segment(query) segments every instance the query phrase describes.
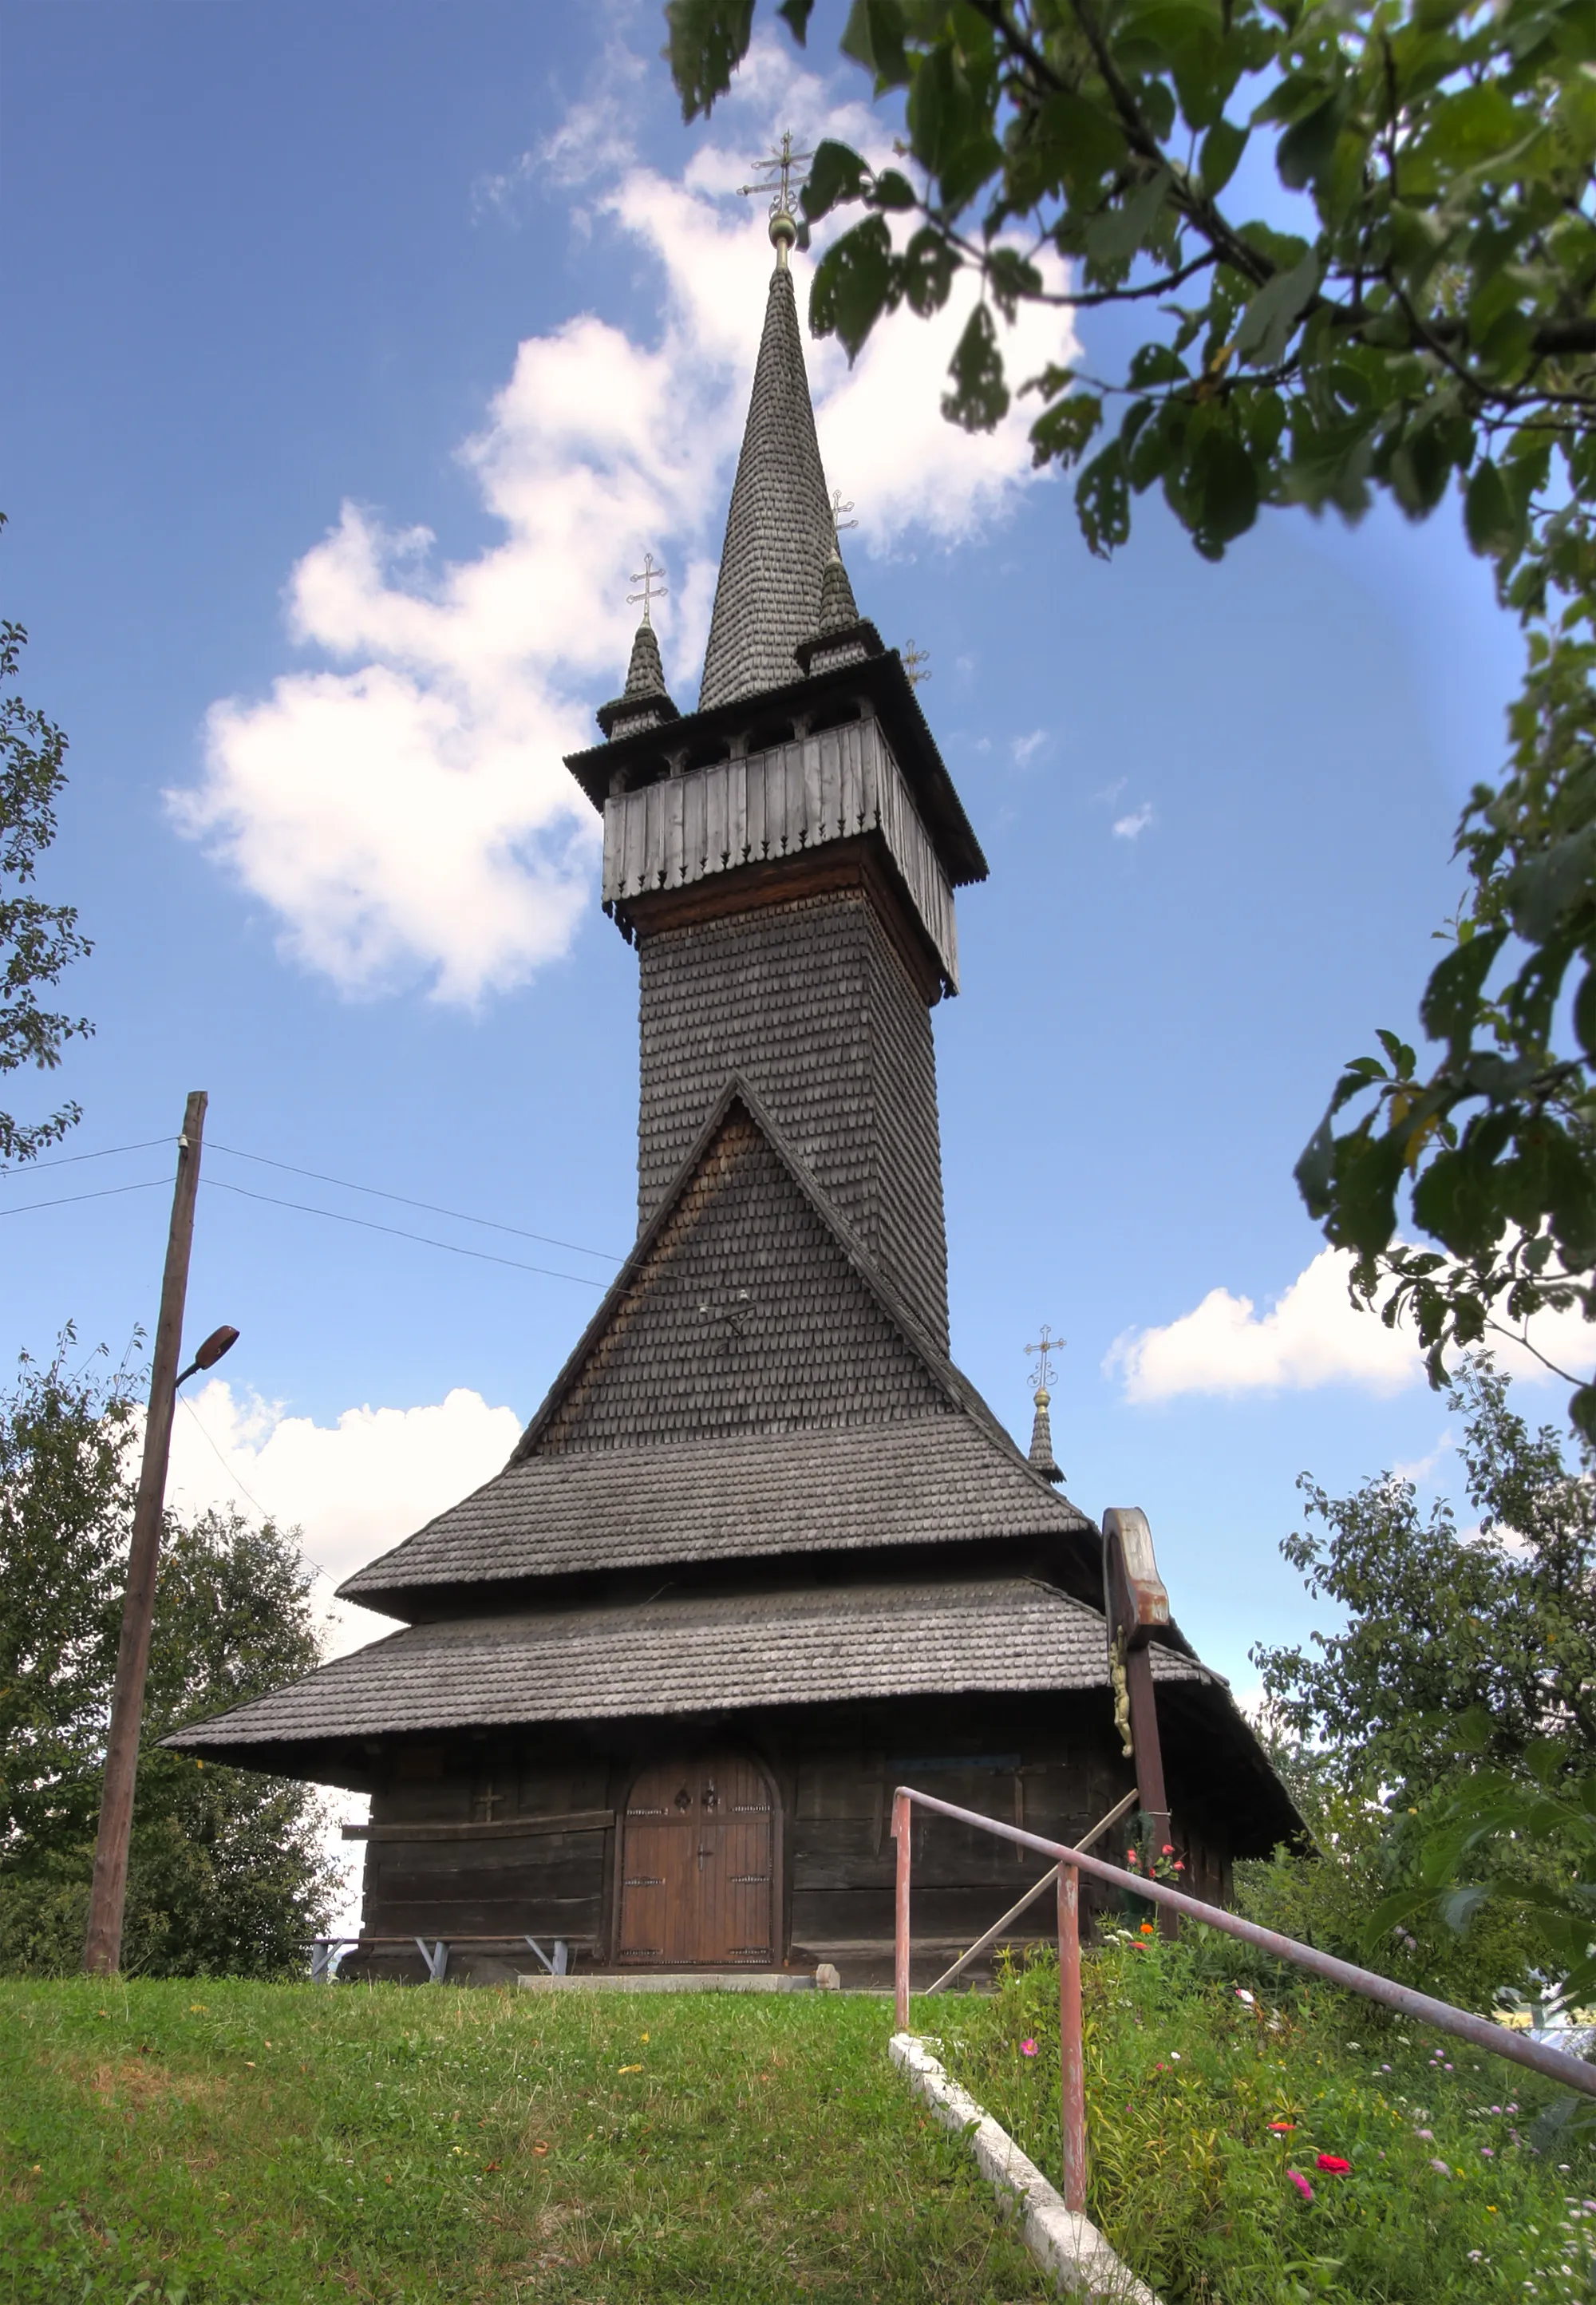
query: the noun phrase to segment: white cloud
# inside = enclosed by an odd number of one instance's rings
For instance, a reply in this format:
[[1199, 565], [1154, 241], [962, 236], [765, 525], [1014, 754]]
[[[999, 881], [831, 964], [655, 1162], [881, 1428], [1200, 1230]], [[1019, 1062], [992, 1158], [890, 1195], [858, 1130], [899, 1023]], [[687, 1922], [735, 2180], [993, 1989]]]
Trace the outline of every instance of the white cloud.
[[[863, 107], [833, 106], [824, 85], [769, 39], [758, 43], [726, 106], [724, 140], [701, 145], [675, 177], [638, 167], [615, 129], [613, 107], [577, 105], [538, 153], [478, 189], [479, 207], [505, 207], [529, 174], [569, 193], [575, 226], [599, 221], [649, 255], [658, 298], [646, 342], [589, 314], [520, 344], [510, 378], [461, 455], [503, 537], [473, 558], [438, 564], [425, 528], [395, 526], [352, 502], [293, 568], [285, 588], [289, 634], [318, 661], [280, 676], [267, 695], [222, 699], [209, 711], [200, 781], [169, 796], [174, 820], [272, 909], [286, 955], [355, 993], [424, 982], [437, 999], [467, 1003], [513, 986], [566, 947], [591, 892], [598, 822], [563, 768], [561, 754], [595, 739], [591, 709], [622, 685], [632, 621], [625, 581], [646, 545], [666, 560], [673, 582], [662, 636], [677, 701], [687, 702], [707, 628], [725, 509], [771, 260], [761, 204], [736, 198], [751, 137], [790, 123], [807, 142], [831, 132], [885, 157], [882, 125]], [[973, 293], [964, 285], [931, 323], [902, 317], [879, 329], [851, 371], [835, 342], [809, 345], [822, 450], [830, 477], [858, 500], [862, 545], [879, 557], [917, 537], [947, 547], [970, 538], [1036, 481], [1019, 410], [991, 435], [967, 435], [940, 417], [944, 372]], [[1008, 350], [1016, 379], [1070, 353], [1068, 315], [1032, 310], [1012, 330]]]
[[1014, 738], [1012, 744], [1012, 753], [1016, 764], [1023, 768], [1027, 767], [1048, 739], [1048, 731], [1038, 727], [1028, 734]]
[[1396, 1459], [1390, 1467], [1393, 1476], [1399, 1480], [1412, 1483], [1417, 1487], [1428, 1483], [1445, 1457], [1456, 1447], [1451, 1431], [1447, 1430], [1441, 1433], [1433, 1448], [1418, 1459]]
[[[1327, 1246], [1261, 1314], [1252, 1299], [1218, 1286], [1192, 1311], [1165, 1326], [1127, 1331], [1113, 1344], [1103, 1363], [1105, 1373], [1119, 1376], [1126, 1400], [1145, 1405], [1190, 1396], [1310, 1390], [1342, 1382], [1382, 1398], [1424, 1381], [1424, 1360], [1411, 1328], [1388, 1329], [1379, 1315], [1354, 1306], [1348, 1295], [1349, 1258]], [[1596, 1332], [1575, 1313], [1544, 1315], [1532, 1330], [1535, 1343], [1550, 1359], [1576, 1373], [1588, 1370], [1596, 1353]], [[1495, 1336], [1488, 1340], [1499, 1365], [1518, 1382], [1551, 1382], [1543, 1365], [1518, 1342]]]
[[1135, 810], [1116, 820], [1111, 828], [1112, 835], [1133, 842], [1155, 822], [1154, 810], [1150, 803], [1144, 803]]
[[522, 1422], [509, 1407], [491, 1407], [474, 1391], [455, 1388], [441, 1403], [403, 1408], [352, 1407], [327, 1426], [282, 1411], [253, 1396], [237, 1397], [225, 1381], [214, 1377], [196, 1396], [180, 1395], [185, 1408], [174, 1423], [168, 1496], [174, 1508], [191, 1510], [235, 1502], [246, 1512], [263, 1511], [284, 1527], [299, 1527], [306, 1561], [320, 1573], [315, 1597], [332, 1607], [335, 1650], [358, 1646], [387, 1628], [386, 1620], [330, 1600], [334, 1586], [366, 1561], [391, 1547], [502, 1468], [520, 1434]]

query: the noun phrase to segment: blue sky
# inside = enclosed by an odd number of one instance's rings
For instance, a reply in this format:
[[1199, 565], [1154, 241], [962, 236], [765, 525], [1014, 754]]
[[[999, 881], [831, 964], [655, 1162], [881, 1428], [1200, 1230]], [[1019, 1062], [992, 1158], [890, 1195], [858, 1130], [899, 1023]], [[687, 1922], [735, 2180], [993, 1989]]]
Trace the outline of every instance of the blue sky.
[[[651, 548], [673, 573], [662, 629], [678, 701], [691, 700], [768, 261], [758, 217], [730, 189], [781, 124], [880, 138], [822, 11], [805, 62], [776, 33], [709, 127], [683, 130], [660, 61], [658, 11], [539, 5], [6, 4], [3, 130], [12, 351], [5, 370], [3, 600], [30, 629], [25, 693], [67, 726], [72, 778], [47, 887], [78, 902], [97, 950], [70, 988], [99, 1028], [60, 1076], [86, 1112], [72, 1155], [172, 1135], [191, 1085], [211, 1093], [208, 1154], [191, 1292], [192, 1333], [233, 1320], [243, 1341], [179, 1432], [174, 1477], [189, 1498], [242, 1493], [305, 1526], [311, 1556], [342, 1571], [493, 1468], [589, 1317], [605, 1262], [339, 1191], [238, 1157], [247, 1152], [618, 1255], [633, 1228], [635, 961], [597, 907], [592, 835], [558, 763], [624, 670], [627, 576]], [[1305, 1633], [1312, 1612], [1278, 1555], [1304, 1467], [1334, 1488], [1398, 1461], [1447, 1482], [1446, 1414], [1403, 1350], [1345, 1314], [1290, 1177], [1338, 1067], [1385, 1022], [1405, 1027], [1460, 880], [1447, 855], [1462, 795], [1497, 765], [1518, 649], [1448, 508], [1421, 531], [1382, 514], [1354, 532], [1273, 515], [1213, 569], [1150, 504], [1114, 565], [1087, 556], [1064, 486], [1030, 474], [1018, 433], [972, 444], [937, 419], [942, 337], [903, 319], [848, 379], [832, 347], [814, 353], [823, 450], [861, 524], [846, 541], [858, 598], [890, 642], [930, 651], [925, 703], [993, 870], [959, 901], [964, 993], [937, 1011], [956, 1358], [1023, 1439], [1030, 1427], [1026, 1344], [1047, 1320], [1068, 1340], [1053, 1391], [1056, 1445], [1079, 1502], [1147, 1509], [1178, 1616], [1211, 1661], [1245, 1686], [1249, 1643]], [[4, 1217], [4, 1348], [47, 1350], [63, 1322], [117, 1351], [155, 1313], [166, 1196], [150, 1189]], [[6, 1180], [0, 1207], [162, 1177], [160, 1147]], [[315, 1204], [580, 1276], [552, 1280], [247, 1199], [223, 1184]], [[1524, 1388], [1531, 1410], [1560, 1416], [1557, 1391]]]

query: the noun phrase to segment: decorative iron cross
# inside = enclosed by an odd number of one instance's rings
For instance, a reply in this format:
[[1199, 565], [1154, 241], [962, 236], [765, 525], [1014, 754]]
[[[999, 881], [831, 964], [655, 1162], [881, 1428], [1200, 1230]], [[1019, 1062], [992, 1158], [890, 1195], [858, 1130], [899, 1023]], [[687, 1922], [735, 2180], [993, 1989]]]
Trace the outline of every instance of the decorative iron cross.
[[[932, 676], [930, 668], [930, 653], [919, 649], [911, 635], [902, 659], [904, 668], [912, 685], [916, 685]], [[1027, 1351], [1038, 1348], [1027, 1347]]]
[[845, 501], [838, 488], [832, 492], [832, 514], [835, 536], [838, 538], [845, 530], [856, 529], [859, 524], [855, 519], [844, 517], [853, 513], [854, 506], [852, 501]]
[[[739, 188], [741, 196], [771, 193], [771, 215], [792, 214], [793, 171], [802, 170], [814, 157], [813, 152], [794, 152], [791, 131], [784, 131], [779, 149], [755, 163], [756, 181]], [[800, 184], [805, 179], [800, 174]]]
[[1027, 1354], [1039, 1356], [1038, 1378], [1038, 1390], [1045, 1390], [1050, 1388], [1054, 1374], [1050, 1356], [1064, 1346], [1065, 1340], [1051, 1336], [1048, 1324], [1043, 1323], [1040, 1341], [1025, 1348]]
[[645, 570], [632, 574], [630, 581], [642, 589], [627, 596], [628, 605], [641, 603], [643, 607], [643, 624], [651, 625], [651, 603], [653, 597], [665, 597], [667, 591], [665, 571], [657, 566], [650, 552], [645, 552]]

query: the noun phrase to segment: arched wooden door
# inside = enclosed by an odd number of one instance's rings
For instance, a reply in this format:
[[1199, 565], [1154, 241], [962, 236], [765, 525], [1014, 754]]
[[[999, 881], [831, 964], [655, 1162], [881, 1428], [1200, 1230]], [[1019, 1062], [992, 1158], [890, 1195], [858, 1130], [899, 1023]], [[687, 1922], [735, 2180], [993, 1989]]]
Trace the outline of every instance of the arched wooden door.
[[771, 1966], [777, 1958], [774, 1928], [774, 1820], [771, 1790], [760, 1769], [743, 1756], [718, 1754], [647, 1768], [636, 1779], [625, 1808], [619, 1870], [621, 1886], [616, 1952], [621, 1964], [658, 1967]]

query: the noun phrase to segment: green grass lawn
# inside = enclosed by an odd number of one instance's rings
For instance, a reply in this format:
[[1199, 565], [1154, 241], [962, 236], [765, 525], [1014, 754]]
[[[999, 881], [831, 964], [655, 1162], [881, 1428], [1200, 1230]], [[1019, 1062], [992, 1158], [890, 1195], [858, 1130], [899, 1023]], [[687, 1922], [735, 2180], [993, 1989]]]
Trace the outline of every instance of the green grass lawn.
[[0, 2299], [200, 2305], [238, 2300], [549, 2300], [559, 2305], [632, 2305], [630, 2301], [925, 2301], [965, 2305], [1048, 2294], [962, 2148], [930, 2122], [887, 2060], [890, 2002], [827, 1995], [532, 1995], [481, 1989], [89, 1982], [0, 1985]]
[[[891, 2003], [853, 1996], [533, 1995], [480, 1989], [90, 1982], [0, 1985], [0, 2298], [37, 2305], [216, 2305], [236, 2300], [550, 2300], [556, 2305], [632, 2305], [632, 2301], [1019, 2301], [1049, 2294], [966, 2154], [930, 2119], [886, 2059]], [[1527, 2132], [1552, 2092], [1528, 2074], [1267, 1968], [1241, 1966], [1231, 1942], [1197, 1932], [1179, 1945], [1111, 1944], [1085, 1963], [1092, 2216], [1169, 2305], [1448, 2305], [1498, 2300], [1558, 2305], [1595, 2298], [1596, 2170], [1569, 2146], [1534, 2152]], [[1057, 1967], [1043, 1957], [995, 1994], [916, 2000], [913, 2022], [1048, 2173], [1059, 2179]]]
[[[1537, 2113], [1561, 2093], [1526, 2071], [1253, 1958], [1227, 1937], [1196, 1930], [1176, 1946], [1122, 1935], [1083, 1964], [1091, 2216], [1168, 2305], [1437, 2305], [1512, 2299], [1549, 2305], [1596, 2297], [1596, 2173], [1590, 2153], [1551, 2141], [1539, 2153], [1529, 2137]], [[916, 2002], [914, 2024], [938, 2041], [944, 2063], [1060, 2183], [1057, 1962], [1048, 1953], [1010, 1976], [998, 1994]], [[1320, 2154], [1351, 2165], [1322, 2170]]]

